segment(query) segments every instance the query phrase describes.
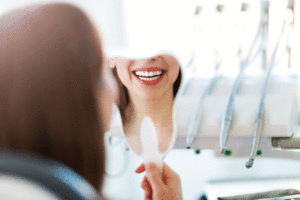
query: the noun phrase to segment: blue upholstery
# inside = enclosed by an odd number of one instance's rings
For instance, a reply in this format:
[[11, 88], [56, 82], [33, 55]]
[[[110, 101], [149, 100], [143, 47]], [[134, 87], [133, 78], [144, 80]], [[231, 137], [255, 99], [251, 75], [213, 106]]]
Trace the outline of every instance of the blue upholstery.
[[68, 167], [58, 162], [49, 159], [45, 159], [40, 157], [25, 153], [18, 153], [14, 152], [0, 151], [0, 175], [4, 175], [18, 177], [29, 181], [34, 183], [47, 191], [48, 191], [59, 199], [69, 199], [88, 200], [100, 199], [96, 190], [83, 178], [71, 169]]

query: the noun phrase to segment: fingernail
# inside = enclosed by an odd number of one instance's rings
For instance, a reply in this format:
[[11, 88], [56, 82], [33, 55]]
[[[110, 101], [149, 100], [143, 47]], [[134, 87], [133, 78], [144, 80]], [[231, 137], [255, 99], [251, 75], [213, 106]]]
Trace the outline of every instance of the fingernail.
[[152, 163], [147, 163], [146, 165], [146, 169], [147, 171], [151, 171], [156, 168], [156, 164]]

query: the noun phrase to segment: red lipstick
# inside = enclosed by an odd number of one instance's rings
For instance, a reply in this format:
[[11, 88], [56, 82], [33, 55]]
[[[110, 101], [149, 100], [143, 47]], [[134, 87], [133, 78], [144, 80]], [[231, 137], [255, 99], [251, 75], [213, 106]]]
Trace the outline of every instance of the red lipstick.
[[[148, 86], [153, 86], [157, 84], [161, 81], [164, 76], [166, 72], [166, 71], [160, 68], [156, 67], [142, 67], [140, 68], [134, 69], [133, 73], [135, 78], [142, 84]], [[158, 71], [162, 71], [162, 74], [157, 78], [153, 80], [144, 80], [141, 78], [150, 78], [148, 77], [140, 77], [135, 74], [136, 71], [151, 72]], [[156, 77], [158, 76], [154, 76], [152, 77]]]
[[140, 68], [135, 69], [132, 71], [146, 71], [150, 72], [155, 71], [162, 71], [163, 69], [156, 67], [142, 67]]
[[162, 79], [165, 74], [165, 71], [160, 77], [154, 80], [149, 81], [140, 79], [140, 78], [135, 75], [134, 75], [137, 80], [141, 83], [148, 86], [153, 86], [159, 83]]

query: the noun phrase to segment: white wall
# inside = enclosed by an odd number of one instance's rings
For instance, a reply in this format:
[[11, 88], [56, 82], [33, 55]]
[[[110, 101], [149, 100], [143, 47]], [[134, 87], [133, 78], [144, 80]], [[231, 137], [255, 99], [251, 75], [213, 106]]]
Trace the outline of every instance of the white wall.
[[123, 27], [122, 22], [122, 5], [121, 7], [122, 0], [25, 0], [27, 1], [21, 0], [0, 0], [0, 15], [11, 10], [22, 6], [40, 2], [64, 2], [73, 4], [78, 6], [84, 10], [90, 17], [96, 25], [101, 33], [103, 41], [104, 47], [112, 47], [125, 44], [123, 35], [124, 35]]

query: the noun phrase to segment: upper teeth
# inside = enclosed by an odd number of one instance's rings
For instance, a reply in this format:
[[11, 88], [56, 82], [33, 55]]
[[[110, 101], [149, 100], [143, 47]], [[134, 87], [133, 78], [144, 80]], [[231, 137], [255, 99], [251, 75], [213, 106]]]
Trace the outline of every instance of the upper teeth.
[[155, 71], [151, 72], [145, 71], [135, 71], [135, 74], [139, 76], [147, 76], [151, 77], [152, 76], [160, 75], [164, 72], [160, 71]]

